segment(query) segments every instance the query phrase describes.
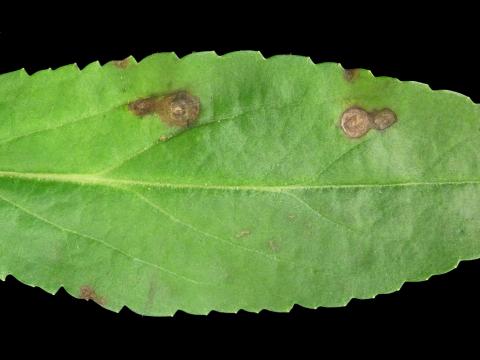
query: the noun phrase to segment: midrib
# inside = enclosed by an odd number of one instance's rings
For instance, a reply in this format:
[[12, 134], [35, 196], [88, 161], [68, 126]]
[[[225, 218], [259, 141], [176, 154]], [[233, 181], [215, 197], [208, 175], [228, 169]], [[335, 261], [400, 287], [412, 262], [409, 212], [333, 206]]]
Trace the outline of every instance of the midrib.
[[231, 185], [209, 184], [178, 183], [136, 180], [110, 178], [102, 176], [83, 174], [32, 173], [5, 171], [0, 171], [0, 178], [5, 178], [45, 182], [70, 183], [82, 185], [94, 185], [118, 188], [133, 186], [165, 188], [170, 189], [187, 189], [210, 190], [238, 191], [269, 192], [286, 192], [294, 190], [304, 190], [345, 189], [368, 188], [394, 188], [424, 186], [444, 186], [467, 185], [476, 185], [480, 184], [480, 180], [439, 181], [425, 182], [405, 182], [383, 183], [361, 184], [329, 184], [309, 185], [299, 184], [277, 185]]

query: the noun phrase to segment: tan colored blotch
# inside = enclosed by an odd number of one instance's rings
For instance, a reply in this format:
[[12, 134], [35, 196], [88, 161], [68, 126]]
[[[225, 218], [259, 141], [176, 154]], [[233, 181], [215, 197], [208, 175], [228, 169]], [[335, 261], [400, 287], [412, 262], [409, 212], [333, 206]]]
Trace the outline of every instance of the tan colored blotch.
[[106, 302], [104, 298], [97, 295], [95, 291], [92, 287], [88, 285], [85, 285], [80, 287], [80, 298], [88, 301], [91, 300], [103, 306]]
[[128, 57], [122, 60], [116, 60], [112, 61], [113, 65], [118, 68], [121, 69], [126, 69], [130, 64], [130, 58]]
[[174, 127], [189, 127], [197, 121], [200, 111], [200, 102], [198, 97], [192, 95], [186, 91], [183, 90], [162, 96], [154, 96], [137, 100], [128, 105], [129, 110], [134, 114], [141, 117], [154, 114], [158, 116], [166, 125]]
[[353, 106], [342, 113], [340, 123], [342, 129], [346, 136], [350, 138], [358, 138], [364, 136], [370, 129], [385, 130], [398, 120], [397, 119], [396, 115], [392, 110], [385, 108], [381, 110], [369, 112], [357, 106]]
[[360, 137], [364, 135], [369, 131], [370, 127], [369, 113], [362, 109], [358, 107], [352, 107], [347, 110], [342, 114], [341, 121], [341, 126], [344, 132], [348, 137], [352, 138], [356, 138]]
[[372, 114], [372, 125], [375, 129], [379, 130], [383, 130], [389, 127], [394, 123], [397, 121], [396, 115], [392, 110], [385, 108]]

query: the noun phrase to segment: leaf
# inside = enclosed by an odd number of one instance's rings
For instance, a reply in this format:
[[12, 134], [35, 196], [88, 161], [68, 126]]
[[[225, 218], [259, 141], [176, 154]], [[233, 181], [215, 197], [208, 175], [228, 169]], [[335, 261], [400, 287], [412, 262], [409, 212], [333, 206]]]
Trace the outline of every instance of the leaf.
[[208, 52], [193, 54], [181, 59], [170, 53], [155, 54], [138, 63], [132, 58], [103, 65], [94, 62], [81, 71], [74, 65], [29, 75], [22, 70], [0, 76], [0, 279], [11, 273], [23, 282], [54, 293], [62, 286], [73, 296], [95, 301], [114, 312], [125, 306], [144, 315], [172, 315], [179, 309], [192, 313], [274, 310], [287, 312], [295, 303], [309, 308], [346, 305], [351, 298], [368, 298], [398, 290], [405, 281], [420, 281], [455, 268], [460, 260], [480, 257], [479, 226], [480, 201], [479, 108], [469, 98], [449, 91], [431, 91], [426, 85], [384, 77], [376, 78], [367, 70], [344, 71], [338, 63], [313, 64], [307, 57], [277, 56], [266, 60], [256, 52], [236, 52], [221, 57]]

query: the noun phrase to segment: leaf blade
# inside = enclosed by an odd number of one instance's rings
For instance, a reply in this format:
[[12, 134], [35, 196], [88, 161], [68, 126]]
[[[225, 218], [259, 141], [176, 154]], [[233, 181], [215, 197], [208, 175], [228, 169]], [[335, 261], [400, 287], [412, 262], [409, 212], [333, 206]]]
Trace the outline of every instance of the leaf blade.
[[[460, 259], [478, 257], [478, 156], [474, 150], [478, 143], [478, 107], [467, 98], [450, 92], [433, 92], [421, 84], [376, 77], [362, 69], [354, 79], [346, 79], [342, 68], [335, 64], [314, 65], [305, 58], [285, 56], [264, 60], [258, 53], [242, 52], [219, 57], [212, 53], [200, 53], [178, 60], [171, 54], [158, 54], [120, 70], [114, 64], [92, 65], [81, 71], [68, 67], [22, 79], [21, 84], [0, 76], [0, 89], [19, 86], [18, 94], [24, 93], [29, 81], [37, 81], [24, 105], [11, 95], [0, 117], [0, 194], [4, 233], [1, 238], [0, 274], [12, 273], [24, 281], [54, 292], [61, 286], [80, 298], [82, 286], [94, 289], [103, 306], [117, 311], [125, 305], [142, 314], [170, 315], [179, 309], [194, 313], [265, 309], [287, 311], [296, 303], [309, 307], [345, 305], [352, 297], [367, 298], [397, 289], [406, 281], [416, 281], [454, 268]], [[201, 98], [201, 114], [196, 125], [188, 129], [171, 129], [153, 116], [139, 119], [127, 110], [133, 100], [178, 89], [187, 89]], [[382, 132], [372, 131], [360, 139], [348, 139], [339, 127], [340, 114], [354, 104], [369, 110], [392, 108], [399, 122]], [[59, 91], [71, 87], [86, 95], [75, 104], [53, 113], [46, 111], [58, 102]], [[37, 101], [38, 119], [18, 125]], [[42, 98], [39, 84], [53, 77], [46, 93]], [[95, 111], [84, 109], [83, 104], [94, 104]], [[121, 96], [125, 83], [132, 87]]]

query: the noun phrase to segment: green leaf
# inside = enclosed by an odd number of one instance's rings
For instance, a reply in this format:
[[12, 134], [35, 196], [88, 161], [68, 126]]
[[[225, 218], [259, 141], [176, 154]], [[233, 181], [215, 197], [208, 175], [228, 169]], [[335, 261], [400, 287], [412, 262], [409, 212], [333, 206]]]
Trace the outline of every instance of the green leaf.
[[138, 63], [132, 58], [103, 65], [94, 62], [81, 71], [74, 65], [29, 75], [23, 70], [0, 75], [0, 279], [11, 273], [21, 281], [54, 293], [62, 286], [73, 296], [92, 300], [116, 312], [124, 306], [144, 315], [172, 315], [179, 309], [192, 313], [272, 310], [287, 311], [296, 303], [306, 307], [343, 306], [352, 298], [370, 298], [399, 289], [405, 281], [419, 281], [454, 268], [460, 260], [480, 257], [480, 153], [480, 109], [469, 98], [449, 91], [432, 91], [424, 84], [374, 76], [367, 70], [346, 71], [336, 63], [313, 64], [307, 57], [277, 56], [266, 60], [256, 52], [237, 52], [220, 57], [213, 53], [196, 53], [181, 59], [170, 53], [155, 54]]

